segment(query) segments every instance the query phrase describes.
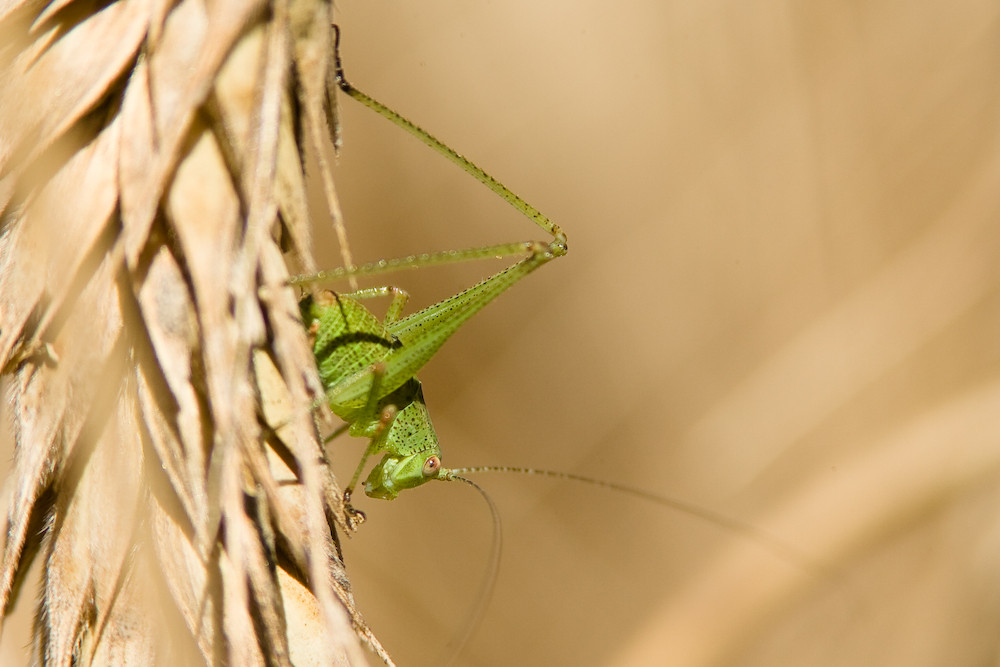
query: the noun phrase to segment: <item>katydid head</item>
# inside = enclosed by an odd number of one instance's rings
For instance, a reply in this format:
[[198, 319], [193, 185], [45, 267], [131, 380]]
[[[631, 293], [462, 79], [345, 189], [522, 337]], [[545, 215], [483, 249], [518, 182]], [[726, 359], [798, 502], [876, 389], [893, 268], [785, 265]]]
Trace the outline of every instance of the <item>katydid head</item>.
[[373, 468], [365, 482], [365, 492], [369, 497], [390, 500], [396, 498], [401, 490], [413, 488], [433, 479], [437, 479], [443, 469], [439, 453], [418, 452], [402, 457], [388, 454]]
[[371, 471], [365, 482], [365, 492], [369, 497], [392, 500], [403, 490], [416, 487], [438, 477], [447, 471], [441, 466], [441, 452], [436, 434], [424, 401], [419, 381], [412, 379], [384, 401], [401, 407], [393, 416], [379, 442], [380, 447], [387, 453]]

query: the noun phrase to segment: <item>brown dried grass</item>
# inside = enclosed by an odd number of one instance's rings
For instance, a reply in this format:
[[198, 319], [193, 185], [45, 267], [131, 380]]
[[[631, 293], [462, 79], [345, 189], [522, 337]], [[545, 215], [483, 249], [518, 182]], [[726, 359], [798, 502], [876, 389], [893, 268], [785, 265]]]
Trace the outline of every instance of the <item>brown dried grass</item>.
[[0, 364], [5, 374], [17, 447], [6, 486], [0, 595], [3, 617], [12, 610], [33, 559], [42, 561], [32, 653], [38, 664], [366, 664], [354, 630], [377, 648], [354, 609], [333, 523], [340, 518], [340, 494], [317, 436], [311, 406], [321, 392], [282, 254], [290, 249], [301, 269], [312, 269], [302, 136], [327, 151], [335, 121], [329, 87], [331, 6], [321, 1], [170, 3], [65, 1], [46, 4], [29, 0], [0, 4]]

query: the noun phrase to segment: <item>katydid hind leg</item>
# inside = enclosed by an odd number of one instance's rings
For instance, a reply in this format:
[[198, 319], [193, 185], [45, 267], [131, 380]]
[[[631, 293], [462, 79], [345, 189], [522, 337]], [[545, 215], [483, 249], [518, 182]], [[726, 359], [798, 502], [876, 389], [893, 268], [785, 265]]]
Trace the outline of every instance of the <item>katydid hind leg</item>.
[[388, 333], [400, 342], [399, 347], [392, 350], [386, 358], [386, 385], [392, 386], [416, 375], [443, 345], [462, 325], [483, 308], [531, 272], [554, 257], [545, 252], [541, 252], [536, 256], [531, 256], [456, 295], [441, 301], [387, 326]]
[[374, 111], [419, 140], [472, 176], [550, 236], [548, 242], [529, 241], [505, 243], [495, 245], [420, 254], [381, 260], [360, 265], [350, 265], [314, 274], [291, 277], [289, 283], [300, 285], [388, 273], [395, 271], [483, 259], [527, 255], [528, 261], [543, 255], [549, 259], [567, 254], [568, 244], [566, 233], [537, 209], [511, 190], [499, 180], [407, 118], [354, 87], [345, 78], [339, 54], [340, 31], [338, 26], [334, 25], [335, 36], [334, 45], [335, 76], [341, 91]]
[[470, 160], [453, 149], [407, 118], [354, 87], [346, 80], [339, 53], [340, 31], [338, 26], [334, 25], [334, 64], [336, 81], [343, 92], [410, 134], [469, 174], [549, 234], [553, 238], [550, 247], [555, 254], [565, 254], [567, 243], [566, 235], [561, 228], [494, 177]]
[[[396, 346], [385, 354], [386, 373], [383, 383], [385, 392], [390, 393], [415, 376], [452, 334], [473, 315], [532, 271], [567, 252], [566, 236], [560, 228], [489, 174], [399, 114], [347, 84], [337, 59], [337, 74], [342, 90], [415, 136], [475, 177], [551, 236], [550, 242], [527, 241], [383, 260], [360, 266], [351, 266], [311, 275], [292, 278], [290, 284], [305, 284], [363, 275], [373, 275], [391, 271], [487, 258], [523, 255], [522, 259], [509, 267], [460, 293], [409, 316], [400, 318], [405, 297], [395, 298], [389, 308], [384, 323]], [[324, 382], [342, 405], [354, 405], [364, 400], [368, 383], [362, 366], [350, 372], [345, 371], [336, 378], [328, 377]], [[354, 291], [359, 299], [374, 296], [391, 288]]]
[[[336, 53], [336, 79], [342, 91], [410, 133], [487, 186], [551, 237], [547, 242], [525, 241], [384, 260], [361, 266], [350, 265], [331, 272], [293, 278], [291, 284], [303, 284], [483, 258], [521, 256], [519, 261], [465, 290], [409, 316], [402, 316], [408, 294], [393, 287], [370, 288], [332, 295], [332, 306], [321, 312], [313, 312], [314, 303], [303, 307], [303, 316], [315, 340], [314, 350], [330, 408], [350, 425], [351, 435], [369, 437], [369, 443], [346, 494], [348, 500], [369, 457], [384, 451], [385, 455], [365, 484], [367, 494], [392, 499], [400, 489], [409, 488], [434, 477], [440, 468], [439, 449], [416, 376], [450, 336], [478, 311], [537, 268], [568, 251], [564, 231], [496, 179], [404, 117], [348, 84]], [[360, 302], [389, 294], [392, 299], [381, 322]], [[433, 469], [421, 473], [420, 462]]]

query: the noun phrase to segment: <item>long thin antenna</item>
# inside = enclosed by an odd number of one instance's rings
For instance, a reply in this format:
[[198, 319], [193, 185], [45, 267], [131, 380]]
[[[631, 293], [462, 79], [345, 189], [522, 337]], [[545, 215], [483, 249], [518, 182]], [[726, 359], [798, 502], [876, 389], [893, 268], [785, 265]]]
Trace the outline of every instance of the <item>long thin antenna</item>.
[[449, 667], [455, 663], [481, 624], [488, 606], [492, 598], [499, 571], [500, 556], [502, 549], [502, 526], [499, 511], [491, 497], [475, 482], [455, 474], [448, 474], [440, 479], [462, 482], [474, 488], [486, 502], [490, 510], [492, 521], [492, 538], [490, 555], [474, 605], [464, 624], [452, 640], [446, 645], [445, 650], [454, 647], [447, 658], [442, 664]]
[[476, 466], [450, 469], [456, 475], [475, 474], [493, 472], [540, 476], [573, 481], [616, 491], [696, 517], [756, 542], [782, 560], [792, 564], [818, 579], [827, 580], [837, 578], [838, 573], [827, 565], [817, 561], [768, 532], [752, 524], [689, 502], [616, 483], [565, 472], [514, 466]]

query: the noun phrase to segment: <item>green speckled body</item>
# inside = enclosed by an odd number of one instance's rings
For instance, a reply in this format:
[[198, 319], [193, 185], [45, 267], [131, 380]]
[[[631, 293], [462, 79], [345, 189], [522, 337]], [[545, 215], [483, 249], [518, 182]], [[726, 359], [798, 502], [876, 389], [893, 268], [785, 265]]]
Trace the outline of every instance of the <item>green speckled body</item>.
[[[356, 375], [359, 380], [370, 382], [373, 365], [385, 361], [391, 350], [399, 345], [387, 331], [385, 326], [363, 304], [347, 295], [338, 295], [332, 292], [324, 292], [315, 298], [307, 295], [300, 304], [303, 320], [309, 328], [320, 379], [327, 393], [327, 400], [332, 411], [352, 426], [352, 434], [361, 435], [353, 426], [363, 417], [369, 392], [347, 396], [345, 390]], [[383, 385], [381, 389], [388, 394], [396, 388]], [[365, 431], [371, 425], [365, 424]]]
[[[300, 305], [303, 320], [312, 339], [317, 366], [330, 409], [349, 424], [350, 435], [371, 439], [349, 489], [353, 488], [368, 457], [381, 451], [387, 453], [369, 476], [364, 489], [369, 496], [392, 499], [402, 490], [448, 474], [440, 465], [440, 448], [424, 402], [422, 390], [416, 374], [462, 324], [521, 278], [565, 251], [565, 242], [560, 239], [548, 245], [532, 243], [523, 245], [529, 256], [458, 294], [441, 301], [407, 317], [399, 318], [407, 294], [394, 288], [378, 288], [342, 294], [326, 291], [315, 297], [305, 296]], [[394, 296], [384, 321], [379, 321], [360, 300], [390, 295]]]
[[349, 424], [351, 435], [370, 438], [369, 447], [355, 476], [356, 480], [367, 457], [384, 450], [386, 454], [367, 479], [364, 489], [369, 496], [386, 499], [395, 498], [402, 489], [415, 487], [436, 476], [440, 460], [440, 447], [423, 398], [422, 386], [412, 372], [389, 374], [387, 370], [403, 344], [389, 329], [405, 298], [399, 291], [385, 322], [380, 322], [355, 296], [386, 292], [390, 290], [376, 290], [371, 292], [340, 295], [326, 291], [316, 297], [306, 296], [300, 303], [301, 312], [311, 336], [319, 373], [331, 410]]

